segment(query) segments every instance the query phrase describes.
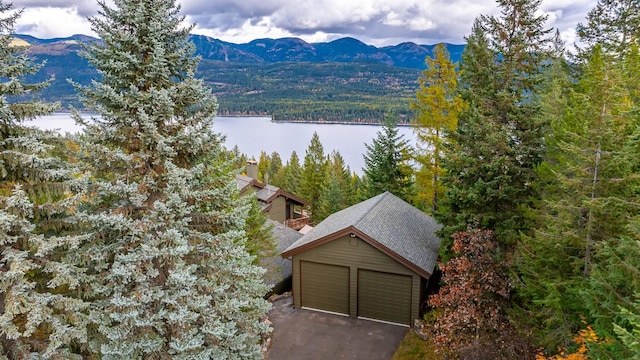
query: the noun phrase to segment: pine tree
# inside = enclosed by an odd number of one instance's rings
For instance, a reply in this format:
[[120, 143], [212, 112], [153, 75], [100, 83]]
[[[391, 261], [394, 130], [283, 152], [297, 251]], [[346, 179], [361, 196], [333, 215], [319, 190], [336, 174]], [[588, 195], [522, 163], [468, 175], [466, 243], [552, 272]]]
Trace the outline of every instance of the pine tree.
[[103, 358], [166, 358], [187, 359], [260, 358], [260, 337], [269, 330], [261, 320], [269, 306], [262, 296], [268, 291], [260, 278], [264, 270], [252, 264], [254, 259], [245, 251], [246, 235], [244, 231], [250, 205], [239, 194], [233, 162], [223, 148], [221, 137], [212, 130], [217, 104], [209, 89], [194, 76], [199, 59], [192, 57], [194, 49], [187, 39], [192, 26], [184, 27], [176, 0], [115, 0], [113, 9], [100, 0], [100, 16], [91, 19], [92, 28], [103, 40], [86, 47], [84, 55], [102, 76], [89, 86], [76, 85], [85, 105], [101, 115], [86, 125], [86, 131], [81, 146], [93, 175], [89, 207], [77, 215], [92, 228], [90, 243], [80, 253], [98, 280], [92, 284], [93, 299], [91, 350]]
[[49, 83], [26, 83], [25, 77], [36, 73], [42, 66], [31, 62], [23, 48], [15, 46], [13, 36], [14, 26], [22, 11], [12, 12], [12, 5], [0, 0], [0, 358], [80, 358], [82, 344], [87, 341], [88, 303], [81, 299], [81, 288], [90, 283], [85, 271], [69, 258], [84, 241], [83, 235], [74, 235], [69, 232], [76, 225], [71, 217], [81, 202], [85, 180], [72, 165], [64, 160], [65, 140], [51, 132], [43, 132], [25, 125], [25, 121], [53, 112], [59, 105], [23, 99], [45, 87]]
[[481, 16], [475, 22], [462, 57], [459, 91], [469, 107], [460, 114], [457, 131], [451, 134], [451, 144], [446, 147], [443, 165], [446, 171], [443, 181], [446, 190], [442, 208], [437, 216], [444, 226], [443, 236], [446, 240], [452, 233], [464, 230], [468, 224], [478, 221], [479, 228], [495, 230], [497, 239], [504, 244], [512, 244], [524, 232], [529, 231], [524, 209], [528, 208], [535, 195], [531, 186], [537, 179], [533, 168], [542, 161], [547, 124], [538, 115], [537, 92], [542, 72], [549, 59], [548, 38], [549, 30], [544, 28], [545, 16], [537, 16], [540, 0], [500, 0], [501, 17]]
[[299, 159], [297, 153], [293, 151], [290, 158], [285, 165], [280, 168], [273, 179], [272, 184], [281, 188], [290, 193], [300, 196], [299, 187], [302, 170]]
[[371, 198], [384, 192], [388, 191], [410, 203], [412, 197], [413, 179], [412, 169], [409, 163], [411, 157], [410, 148], [408, 142], [403, 135], [400, 135], [395, 121], [392, 117], [388, 116], [385, 120], [382, 130], [377, 132], [377, 136], [373, 140], [372, 144], [365, 144], [366, 152], [364, 155], [365, 165], [363, 169], [365, 182], [363, 194], [365, 199]]
[[270, 160], [271, 160], [269, 156], [265, 151], [261, 151], [261, 153], [258, 162], [258, 180], [264, 183], [268, 183], [270, 179], [269, 180], [270, 174], [269, 176]]
[[587, 24], [579, 23], [576, 30], [581, 42], [588, 44], [587, 51], [598, 44], [608, 53], [621, 55], [626, 54], [632, 44], [640, 45], [640, 3], [635, 0], [599, 0], [595, 7], [587, 13]]
[[621, 315], [629, 325], [630, 329], [626, 327], [614, 324], [614, 331], [627, 351], [628, 359], [636, 359], [640, 357], [640, 293], [635, 293], [636, 302], [628, 307], [620, 307], [620, 313]]
[[465, 108], [461, 96], [456, 92], [458, 75], [455, 66], [450, 60], [448, 52], [443, 44], [438, 44], [434, 49], [434, 58], [428, 56], [425, 61], [427, 67], [418, 80], [420, 86], [416, 93], [416, 99], [410, 104], [417, 112], [416, 117], [413, 121], [414, 131], [416, 133], [419, 150], [415, 155], [419, 168], [416, 173], [417, 195], [417, 203], [434, 212], [438, 209], [438, 200], [442, 197], [444, 191], [440, 179], [444, 171], [441, 166], [442, 158], [442, 144], [447, 141], [447, 133], [455, 131], [459, 113]]
[[525, 305], [531, 312], [531, 319], [546, 326], [537, 336], [541, 343], [551, 350], [571, 343], [572, 337], [582, 326], [584, 316], [601, 338], [613, 338], [612, 322], [618, 305], [626, 300], [637, 286], [627, 279], [630, 274], [615, 265], [621, 259], [614, 249], [621, 249], [622, 244], [619, 238], [627, 236], [626, 221], [638, 211], [636, 174], [638, 169], [628, 133], [629, 125], [634, 123], [634, 106], [631, 102], [619, 65], [597, 45], [593, 49], [578, 81], [568, 82], [569, 90], [566, 94], [552, 93], [547, 97], [553, 106], [545, 106], [552, 120], [553, 135], [547, 143], [547, 158], [539, 169], [544, 200], [538, 207], [536, 215], [539, 225], [533, 235], [522, 245], [520, 270], [523, 282], [520, 293], [529, 302]]
[[262, 204], [257, 199], [254, 192], [250, 192], [243, 195], [249, 203], [250, 207], [247, 217], [246, 224], [244, 228], [247, 238], [245, 246], [246, 250], [254, 259], [254, 264], [258, 264], [262, 258], [267, 257], [277, 256], [276, 249], [277, 245], [273, 237], [272, 224], [268, 222], [268, 216], [263, 210]]
[[636, 230], [630, 231], [631, 235], [624, 235], [617, 239], [603, 243], [598, 254], [600, 261], [594, 265], [592, 273], [588, 280], [588, 286], [580, 290], [585, 300], [589, 319], [594, 322], [593, 327], [600, 337], [609, 340], [591, 347], [590, 352], [596, 358], [618, 358], [632, 359], [640, 355], [640, 346], [632, 342], [634, 331], [636, 339], [640, 334], [640, 302], [640, 247], [638, 225], [640, 221], [636, 219], [633, 226]]
[[344, 160], [338, 151], [333, 151], [329, 157], [326, 178], [320, 194], [319, 201], [318, 213], [314, 220], [317, 222], [321, 221], [332, 214], [348, 207], [355, 203], [355, 196], [352, 184], [349, 167], [345, 165]]
[[309, 208], [313, 221], [316, 222], [315, 216], [318, 212], [319, 202], [321, 190], [324, 184], [327, 161], [323, 148], [318, 135], [315, 131], [306, 152], [297, 195], [310, 202]]
[[274, 151], [270, 156], [270, 160], [268, 172], [270, 181], [275, 178], [283, 164], [282, 165], [282, 160], [278, 152]]

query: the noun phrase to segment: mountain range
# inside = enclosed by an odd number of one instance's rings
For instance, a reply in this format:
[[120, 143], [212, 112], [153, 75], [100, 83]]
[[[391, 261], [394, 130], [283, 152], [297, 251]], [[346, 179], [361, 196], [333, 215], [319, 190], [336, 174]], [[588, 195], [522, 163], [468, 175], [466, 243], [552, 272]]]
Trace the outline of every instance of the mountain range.
[[[310, 121], [357, 121], [361, 122], [382, 121], [387, 110], [408, 115], [410, 101], [415, 95], [421, 70], [425, 68], [425, 58], [431, 55], [435, 45], [419, 45], [407, 42], [393, 46], [375, 47], [353, 38], [345, 38], [323, 43], [309, 43], [297, 38], [259, 39], [243, 44], [235, 44], [200, 35], [190, 35], [190, 39], [195, 45], [195, 54], [202, 58], [197, 76], [205, 80], [219, 100], [219, 114], [238, 115], [258, 114], [270, 115], [275, 119]], [[100, 75], [79, 53], [83, 43], [101, 40], [85, 35], [76, 35], [65, 38], [41, 39], [28, 35], [16, 34], [14, 43], [25, 47], [35, 63], [44, 62], [43, 69], [26, 80], [34, 82], [54, 78], [50, 85], [37, 95], [44, 100], [60, 102], [63, 109], [73, 106], [83, 107], [68, 79], [85, 86]], [[456, 62], [460, 60], [464, 45], [446, 44], [452, 60]]]
[[[354, 38], [346, 37], [329, 42], [315, 43], [308, 43], [298, 38], [258, 39], [242, 44], [236, 44], [205, 36], [192, 34], [189, 39], [196, 45], [196, 54], [204, 59], [209, 60], [250, 64], [263, 64], [285, 62], [343, 62], [366, 61], [378, 62], [392, 66], [419, 69], [425, 69], [425, 57], [431, 54], [435, 45], [420, 45], [410, 42], [405, 42], [394, 46], [376, 47], [372, 45], [368, 45]], [[66, 51], [77, 51], [79, 42], [98, 41], [98, 39], [83, 35], [75, 35], [65, 38], [41, 39], [29, 35], [18, 34], [14, 36], [33, 47], [32, 52], [44, 54], [49, 53], [53, 55], [62, 53]], [[456, 62], [460, 60], [464, 45], [445, 44], [450, 54], [452, 61]]]

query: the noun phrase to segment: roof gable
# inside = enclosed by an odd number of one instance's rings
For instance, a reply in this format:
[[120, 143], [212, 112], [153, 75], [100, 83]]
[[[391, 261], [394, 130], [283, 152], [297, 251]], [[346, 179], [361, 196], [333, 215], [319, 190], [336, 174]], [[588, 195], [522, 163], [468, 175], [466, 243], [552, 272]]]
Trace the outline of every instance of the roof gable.
[[271, 203], [276, 197], [281, 196], [302, 206], [308, 205], [307, 201], [285, 191], [278, 187], [263, 183], [251, 177], [243, 175], [237, 175], [236, 180], [241, 193], [245, 192], [249, 189], [254, 189], [259, 200], [265, 203]]
[[386, 192], [382, 194], [331, 215], [312, 230], [286, 249], [282, 254], [283, 257], [288, 257], [333, 240], [346, 232], [353, 231], [363, 239], [375, 247], [409, 267], [415, 267], [413, 271], [432, 274], [435, 267], [440, 244], [440, 240], [435, 233], [442, 227], [434, 219], [390, 193]]

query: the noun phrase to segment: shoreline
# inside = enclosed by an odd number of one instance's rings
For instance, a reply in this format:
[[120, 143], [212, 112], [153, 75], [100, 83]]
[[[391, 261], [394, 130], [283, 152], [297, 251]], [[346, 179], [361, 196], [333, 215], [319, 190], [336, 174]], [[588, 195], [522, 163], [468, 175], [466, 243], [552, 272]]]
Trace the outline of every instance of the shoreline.
[[[346, 125], [369, 126], [382, 126], [384, 123], [371, 121], [351, 121], [329, 120], [321, 120], [317, 121], [307, 120], [274, 120], [272, 115], [258, 115], [254, 114], [250, 115], [232, 114], [225, 114], [223, 115], [217, 114], [216, 117], [233, 118], [257, 118], [270, 119], [271, 122], [276, 123], [293, 123], [302, 124], [333, 125]], [[51, 115], [71, 115], [71, 110], [59, 110], [52, 113]], [[99, 114], [92, 111], [78, 110], [79, 113], [91, 116]], [[411, 127], [411, 123], [397, 123], [397, 127]]]

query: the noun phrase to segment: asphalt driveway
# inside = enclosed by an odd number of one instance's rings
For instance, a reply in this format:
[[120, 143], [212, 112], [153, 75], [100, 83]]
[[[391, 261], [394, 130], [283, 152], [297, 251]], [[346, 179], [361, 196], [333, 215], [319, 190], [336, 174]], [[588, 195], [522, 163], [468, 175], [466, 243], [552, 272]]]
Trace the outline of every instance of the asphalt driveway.
[[405, 327], [351, 318], [303, 309], [295, 309], [292, 305], [292, 297], [287, 297], [275, 301], [268, 317], [273, 323], [272, 346], [265, 359], [272, 360], [302, 360], [351, 359], [374, 360], [389, 360], [395, 352], [408, 329]]

